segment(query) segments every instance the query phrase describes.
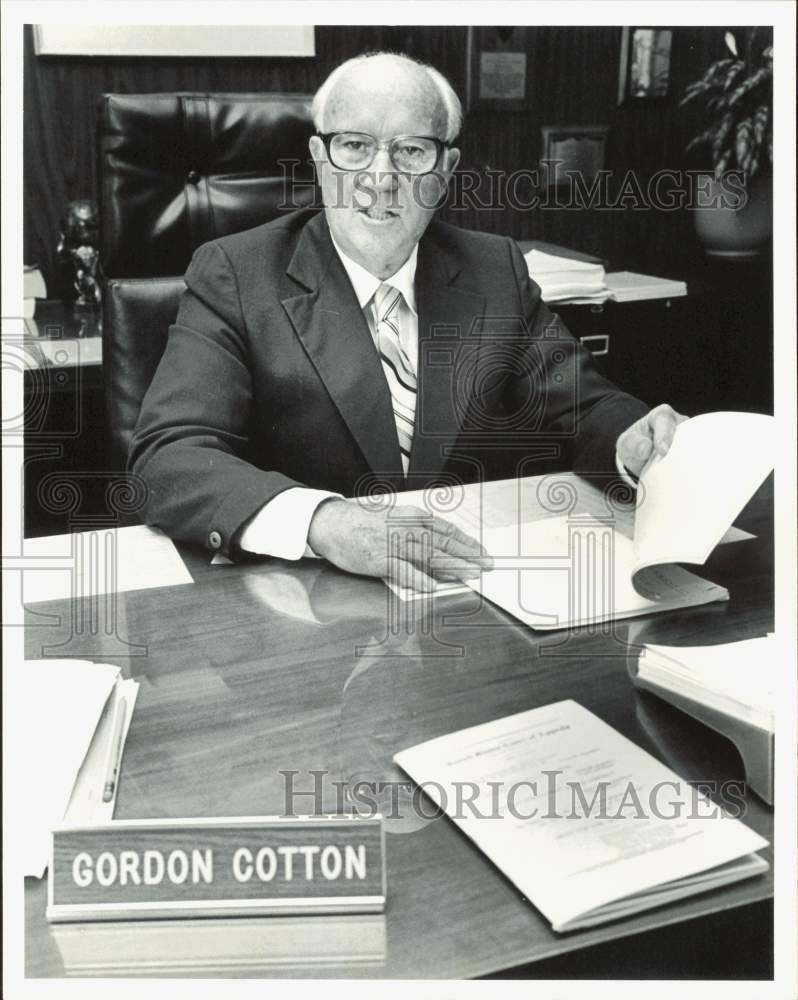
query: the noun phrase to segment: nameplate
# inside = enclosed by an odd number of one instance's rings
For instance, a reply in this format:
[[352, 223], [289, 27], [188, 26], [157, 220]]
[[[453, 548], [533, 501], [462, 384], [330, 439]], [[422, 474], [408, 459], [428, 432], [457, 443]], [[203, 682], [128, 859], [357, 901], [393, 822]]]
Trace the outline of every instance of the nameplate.
[[168, 917], [383, 912], [386, 894], [384, 832], [381, 818], [328, 817], [283, 818], [251, 817], [247, 818], [118, 821], [91, 827], [60, 827], [52, 832], [47, 915], [49, 921], [160, 919]]

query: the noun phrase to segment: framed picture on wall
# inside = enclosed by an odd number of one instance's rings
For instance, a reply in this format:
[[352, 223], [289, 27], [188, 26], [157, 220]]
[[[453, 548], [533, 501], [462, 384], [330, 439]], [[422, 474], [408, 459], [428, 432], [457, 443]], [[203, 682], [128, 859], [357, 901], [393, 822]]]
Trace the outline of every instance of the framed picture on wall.
[[468, 109], [487, 109], [524, 110], [527, 105], [528, 84], [527, 28], [522, 26], [478, 27], [468, 27], [466, 56], [467, 64], [466, 105]]
[[628, 101], [662, 98], [668, 96], [670, 89], [671, 52], [673, 40], [673, 29], [624, 27], [622, 31], [619, 69], [618, 104]]
[[583, 181], [590, 184], [604, 167], [608, 127], [604, 125], [546, 125], [541, 127], [541, 174], [546, 187], [554, 187], [567, 183], [569, 175], [578, 174]]
[[52, 22], [33, 26], [35, 52], [39, 56], [175, 57], [306, 57], [315, 55], [314, 27], [305, 25], [225, 25], [223, 30], [213, 25], [89, 25]]

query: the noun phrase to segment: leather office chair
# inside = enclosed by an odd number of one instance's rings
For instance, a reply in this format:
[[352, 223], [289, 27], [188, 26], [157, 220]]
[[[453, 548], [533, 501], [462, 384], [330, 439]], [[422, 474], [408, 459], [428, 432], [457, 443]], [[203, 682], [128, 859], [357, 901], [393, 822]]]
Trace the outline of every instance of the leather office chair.
[[315, 198], [314, 174], [309, 162], [308, 139], [312, 132], [309, 95], [293, 94], [194, 94], [103, 95], [99, 103], [98, 137], [102, 263], [106, 281], [103, 308], [103, 365], [112, 463], [124, 469], [129, 443], [144, 395], [164, 350], [169, 326], [174, 320], [184, 285], [182, 277], [196, 248], [206, 241], [269, 221], [286, 211], [312, 204]]

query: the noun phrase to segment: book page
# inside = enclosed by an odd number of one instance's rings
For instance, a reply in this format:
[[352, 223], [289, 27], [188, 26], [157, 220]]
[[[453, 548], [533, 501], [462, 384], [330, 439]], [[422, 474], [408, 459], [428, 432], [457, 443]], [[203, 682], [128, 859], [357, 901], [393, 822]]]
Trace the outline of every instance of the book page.
[[624, 531], [613, 524], [587, 517], [554, 517], [509, 528], [491, 529], [484, 532], [483, 541], [495, 561], [495, 568], [470, 581], [472, 588], [527, 625], [542, 630], [584, 625], [729, 599], [728, 591], [675, 565], [656, 566], [646, 571], [645, 588], [634, 586], [632, 580], [635, 556], [633, 543]]
[[559, 930], [603, 906], [744, 857], [768, 844], [742, 823], [727, 816], [665, 766], [571, 699], [452, 733], [399, 752], [394, 759], [501, 870]]
[[640, 497], [635, 520], [635, 570], [662, 563], [682, 562], [703, 564], [774, 466], [774, 418], [761, 414], [718, 412], [695, 417], [677, 426], [674, 442], [665, 456], [655, 455], [640, 476]]

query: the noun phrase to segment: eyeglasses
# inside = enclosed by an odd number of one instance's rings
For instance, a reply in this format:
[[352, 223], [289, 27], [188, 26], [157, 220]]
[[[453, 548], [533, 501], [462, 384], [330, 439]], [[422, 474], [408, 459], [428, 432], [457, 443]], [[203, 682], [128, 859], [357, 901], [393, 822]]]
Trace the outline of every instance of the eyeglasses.
[[325, 146], [329, 160], [336, 168], [349, 171], [365, 170], [371, 166], [379, 150], [386, 149], [393, 167], [398, 172], [415, 175], [430, 173], [435, 169], [441, 153], [447, 144], [436, 138], [424, 136], [401, 135], [381, 144], [373, 135], [357, 132], [318, 133]]

